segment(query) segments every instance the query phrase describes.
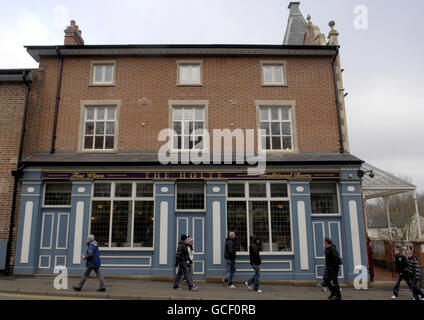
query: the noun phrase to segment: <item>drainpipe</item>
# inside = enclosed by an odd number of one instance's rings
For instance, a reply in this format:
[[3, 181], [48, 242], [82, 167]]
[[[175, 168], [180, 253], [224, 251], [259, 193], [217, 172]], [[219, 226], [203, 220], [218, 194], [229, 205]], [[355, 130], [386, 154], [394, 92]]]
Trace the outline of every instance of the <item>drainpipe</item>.
[[55, 153], [56, 134], [57, 124], [58, 115], [60, 98], [61, 84], [63, 65], [63, 58], [60, 54], [59, 49], [60, 48], [56, 47], [56, 51], [57, 55], [59, 58], [59, 70], [57, 86], [56, 100], [55, 107], [54, 119], [52, 136], [51, 149], [51, 154]]
[[22, 168], [21, 161], [23, 150], [24, 138], [26, 130], [26, 123], [28, 104], [30, 90], [30, 86], [27, 80], [27, 71], [24, 71], [22, 76], [26, 89], [24, 106], [23, 115], [19, 148], [17, 162], [17, 170], [11, 173], [14, 177], [14, 182], [13, 189], [11, 210], [9, 224], [9, 230], [7, 246], [6, 253], [6, 258], [5, 269], [6, 275], [10, 275], [11, 259], [11, 253], [13, 234], [15, 215], [16, 211], [16, 207], [17, 189], [20, 176], [22, 172]]
[[340, 153], [344, 153], [345, 152], [343, 138], [343, 134], [341, 116], [340, 105], [339, 94], [339, 90], [337, 82], [336, 61], [337, 58], [339, 54], [339, 48], [337, 47], [335, 56], [334, 57], [332, 61], [333, 74], [334, 78], [334, 82], [336, 99], [337, 115], [338, 123], [339, 135]]

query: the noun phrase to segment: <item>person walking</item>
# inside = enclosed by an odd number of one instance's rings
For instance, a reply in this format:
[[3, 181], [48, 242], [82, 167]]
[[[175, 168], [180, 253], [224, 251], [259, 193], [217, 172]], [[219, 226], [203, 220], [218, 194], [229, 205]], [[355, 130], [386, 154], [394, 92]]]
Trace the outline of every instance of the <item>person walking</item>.
[[[188, 235], [187, 242], [187, 247], [189, 258], [189, 259], [187, 262], [188, 273], [192, 280], [193, 278], [193, 261], [194, 257], [193, 248], [193, 239], [189, 236]], [[187, 282], [187, 279], [186, 280]]]
[[[249, 247], [250, 263], [254, 271], [254, 275], [247, 281], [245, 283], [248, 288], [259, 293], [262, 293], [262, 290], [259, 289], [260, 267], [261, 263], [260, 252], [260, 246], [261, 244], [259, 238], [255, 237], [254, 236], [254, 241], [251, 243]], [[253, 290], [251, 287], [252, 282], [254, 285]]]
[[407, 284], [408, 286], [411, 290], [411, 282], [408, 273], [408, 260], [406, 257], [403, 253], [400, 247], [397, 247], [395, 251], [395, 263], [397, 276], [395, 286], [394, 286], [392, 299], [394, 299], [398, 298], [398, 296], [400, 285], [403, 279]]
[[237, 288], [233, 285], [232, 281], [234, 274], [236, 270], [236, 250], [234, 242], [235, 240], [235, 232], [229, 232], [225, 245], [225, 251], [224, 256], [226, 260], [227, 273], [223, 281], [226, 284], [227, 288]]
[[82, 288], [85, 282], [88, 278], [91, 272], [93, 271], [95, 272], [100, 284], [100, 288], [96, 291], [106, 291], [104, 279], [100, 269], [101, 264], [100, 255], [97, 243], [95, 240], [94, 235], [89, 235], [86, 240], [87, 246], [86, 255], [81, 258], [86, 261], [86, 270], [83, 275], [81, 280], [78, 285], [71, 287], [77, 291], [81, 291]]
[[187, 262], [192, 262], [189, 256], [187, 245], [187, 236], [183, 234], [177, 248], [175, 267], [178, 267], [178, 271], [174, 278], [174, 282], [173, 289], [180, 289], [179, 284], [180, 280], [183, 275], [186, 280], [188, 287], [190, 291], [194, 291], [198, 289], [197, 285], [193, 285], [192, 279], [189, 275], [187, 266]]
[[325, 248], [325, 269], [323, 279], [324, 280], [323, 287], [327, 286], [331, 293], [328, 299], [331, 300], [341, 300], [341, 293], [340, 288], [338, 282], [338, 276], [340, 265], [342, 264], [342, 260], [340, 257], [335, 245], [333, 243], [332, 239], [326, 237], [324, 242]]
[[416, 300], [424, 300], [424, 295], [423, 291], [419, 288], [418, 284], [420, 277], [420, 266], [419, 262], [417, 258], [413, 253], [412, 250], [407, 250], [408, 262], [408, 273], [410, 278], [411, 284], [410, 288], [412, 292], [415, 301]]

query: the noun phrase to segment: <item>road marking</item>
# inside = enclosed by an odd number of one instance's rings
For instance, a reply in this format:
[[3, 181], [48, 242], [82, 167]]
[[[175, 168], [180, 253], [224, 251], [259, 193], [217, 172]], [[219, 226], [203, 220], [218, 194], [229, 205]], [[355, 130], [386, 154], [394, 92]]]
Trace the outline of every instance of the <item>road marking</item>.
[[55, 296], [49, 296], [37, 295], [17, 294], [12, 294], [0, 293], [0, 297], [14, 297], [19, 298], [38, 299], [58, 300], [106, 300], [108, 299], [92, 298], [77, 297]]

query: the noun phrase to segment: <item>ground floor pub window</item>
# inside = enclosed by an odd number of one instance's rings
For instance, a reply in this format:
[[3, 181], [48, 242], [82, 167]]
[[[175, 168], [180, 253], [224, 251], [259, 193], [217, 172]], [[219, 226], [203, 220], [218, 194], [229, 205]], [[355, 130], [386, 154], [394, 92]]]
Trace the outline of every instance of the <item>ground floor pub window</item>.
[[227, 206], [227, 232], [234, 231], [236, 234], [236, 249], [240, 252], [248, 252], [248, 248], [250, 244], [251, 238], [255, 236], [261, 239], [262, 244], [261, 252], [292, 252], [290, 203], [288, 193], [287, 183], [278, 182], [259, 182], [235, 182], [228, 183]]
[[177, 182], [177, 191], [176, 208], [177, 210], [196, 211], [201, 211], [205, 209], [205, 186], [204, 182], [198, 182], [184, 181], [182, 182]]
[[337, 185], [335, 182], [311, 182], [310, 185], [311, 209], [311, 214], [339, 214], [338, 198]]
[[99, 247], [153, 248], [154, 205], [153, 190], [153, 183], [149, 182], [95, 182], [92, 201], [90, 233], [94, 235], [98, 243]]
[[46, 206], [70, 206], [71, 204], [72, 182], [52, 182], [50, 183], [46, 183], [45, 186], [44, 200], [43, 205]]

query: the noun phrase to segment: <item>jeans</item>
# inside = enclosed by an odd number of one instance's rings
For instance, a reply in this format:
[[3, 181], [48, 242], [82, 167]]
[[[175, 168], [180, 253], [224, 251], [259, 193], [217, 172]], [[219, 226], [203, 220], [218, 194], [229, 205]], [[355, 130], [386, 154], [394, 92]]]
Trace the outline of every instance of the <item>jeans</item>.
[[253, 283], [254, 283], [254, 287], [253, 289], [254, 291], [258, 291], [259, 284], [260, 272], [260, 266], [258, 265], [251, 265], [255, 272], [253, 276], [247, 281], [249, 286]]
[[236, 270], [236, 265], [235, 260], [231, 260], [227, 259], [226, 261], [227, 273], [224, 279], [225, 282], [227, 282], [227, 285], [230, 286], [232, 285], [232, 279]]
[[398, 272], [394, 290], [393, 288], [393, 293], [397, 298], [399, 290], [402, 279], [403, 280], [407, 283], [408, 287], [411, 288], [411, 282], [409, 278], [405, 275], [403, 274], [399, 274]]
[[184, 275], [185, 280], [186, 279], [189, 289], [192, 289], [193, 285], [191, 277], [189, 274], [187, 266], [187, 263], [184, 261], [180, 262], [178, 262], [178, 272], [175, 276], [174, 281], [174, 286], [172, 286], [176, 289], [177, 288], [182, 276]]
[[339, 268], [334, 269], [330, 268], [326, 268], [324, 272], [324, 274], [323, 281], [324, 279], [323, 285], [328, 287], [331, 293], [330, 297], [334, 297], [335, 296], [339, 298], [341, 297], [340, 286], [339, 288], [338, 279]]
[[100, 270], [100, 268], [96, 268], [88, 267], [87, 268], [83, 275], [81, 280], [77, 286], [78, 288], [82, 288], [85, 282], [88, 278], [91, 272], [94, 271], [100, 283], [100, 289], [104, 289], [105, 287], [104, 279], [102, 274]]
[[423, 291], [419, 288], [418, 284], [419, 278], [413, 278], [411, 283], [411, 287], [410, 287], [412, 292], [415, 299], [415, 300], [419, 300], [420, 296], [423, 298], [424, 298], [424, 295]]

